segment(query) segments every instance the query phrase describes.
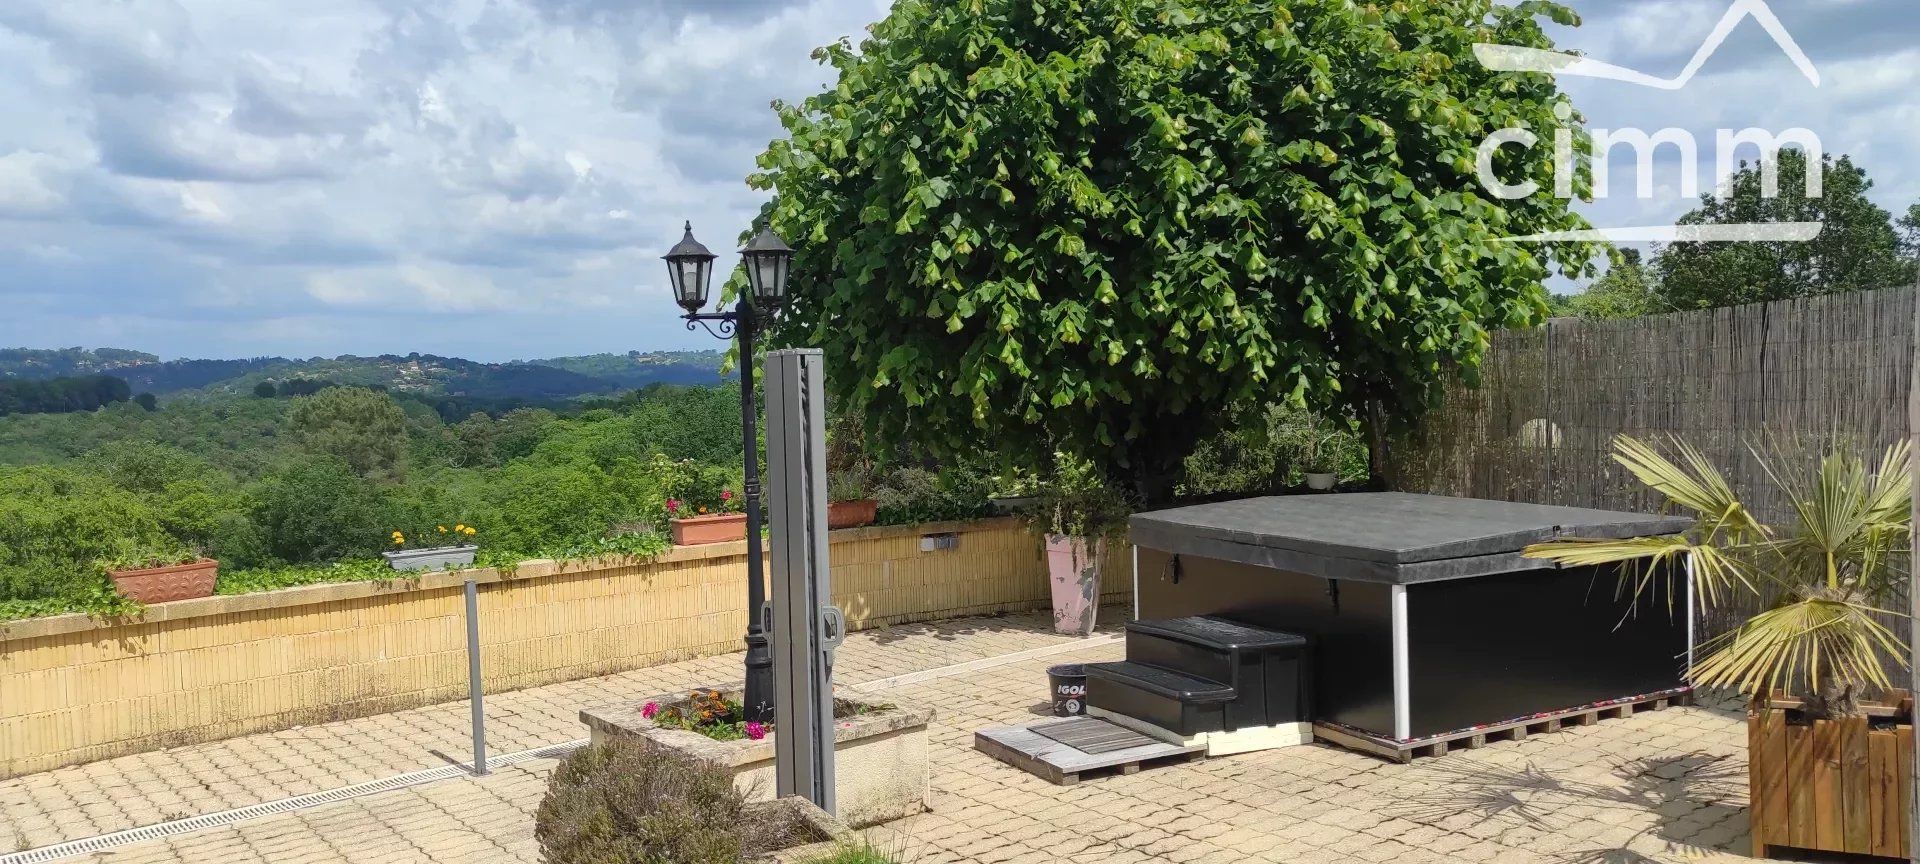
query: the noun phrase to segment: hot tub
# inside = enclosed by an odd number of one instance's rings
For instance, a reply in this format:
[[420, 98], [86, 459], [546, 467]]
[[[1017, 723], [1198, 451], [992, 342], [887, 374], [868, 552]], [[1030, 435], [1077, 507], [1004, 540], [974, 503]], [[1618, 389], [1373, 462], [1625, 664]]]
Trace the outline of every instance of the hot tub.
[[1136, 617], [1148, 621], [1208, 615], [1311, 638], [1314, 723], [1386, 741], [1409, 742], [1595, 705], [1617, 704], [1652, 694], [1682, 694], [1691, 645], [1691, 598], [1682, 586], [1670, 609], [1664, 590], [1632, 607], [1618, 596], [1615, 567], [1566, 568], [1519, 554], [1526, 545], [1565, 537], [1616, 538], [1679, 533], [1693, 523], [1686, 518], [1401, 493], [1368, 493], [1267, 497], [1136, 514], [1130, 524], [1135, 557]]

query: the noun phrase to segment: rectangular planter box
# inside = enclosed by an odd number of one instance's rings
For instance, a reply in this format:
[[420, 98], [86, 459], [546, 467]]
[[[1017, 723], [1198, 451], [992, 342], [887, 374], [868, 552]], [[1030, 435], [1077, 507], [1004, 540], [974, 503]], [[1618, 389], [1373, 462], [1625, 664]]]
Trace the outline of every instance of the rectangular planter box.
[[121, 594], [143, 604], [155, 604], [211, 596], [214, 592], [217, 580], [218, 560], [204, 559], [193, 563], [135, 570], [111, 571], [110, 577]]
[[1870, 855], [1907, 860], [1910, 842], [1908, 814], [1912, 792], [1914, 729], [1906, 724], [1877, 726], [1864, 716], [1792, 724], [1786, 709], [1771, 706], [1749, 712], [1750, 825], [1755, 857], [1767, 858], [1773, 850], [1795, 849]]
[[746, 515], [742, 513], [720, 514], [670, 520], [671, 533], [674, 545], [679, 546], [703, 545], [744, 540], [746, 535]]
[[[866, 703], [877, 709], [835, 721], [835, 794], [839, 819], [851, 826], [864, 827], [923, 813], [929, 777], [928, 727], [933, 711], [877, 701]], [[581, 711], [580, 715], [596, 744], [611, 735], [631, 735], [732, 770], [738, 787], [754, 801], [773, 800], [776, 793], [774, 754], [775, 731], [761, 740], [717, 741], [695, 732], [661, 727], [641, 715], [645, 704], [652, 701], [664, 709], [687, 703], [687, 692], [677, 692], [635, 702]], [[728, 700], [737, 701], [743, 696], [738, 685], [695, 688], [700, 691], [719, 690]]]
[[877, 499], [860, 499], [856, 500], [831, 502], [828, 507], [828, 527], [832, 530], [860, 527], [872, 524], [877, 518]]
[[474, 563], [477, 547], [473, 545], [430, 548], [385, 552], [381, 554], [395, 571], [431, 570], [451, 569], [470, 566]]

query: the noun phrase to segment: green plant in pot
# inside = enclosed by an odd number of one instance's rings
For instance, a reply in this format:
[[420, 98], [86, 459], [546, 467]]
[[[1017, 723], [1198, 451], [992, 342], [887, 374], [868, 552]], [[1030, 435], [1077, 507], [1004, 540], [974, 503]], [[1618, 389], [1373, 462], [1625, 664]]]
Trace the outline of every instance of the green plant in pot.
[[853, 528], [872, 524], [876, 520], [878, 504], [871, 469], [862, 463], [829, 471], [827, 489], [829, 502], [828, 521], [830, 529]]
[[1101, 567], [1112, 538], [1124, 536], [1133, 501], [1120, 487], [1101, 474], [1094, 464], [1056, 453], [1054, 470], [1026, 513], [1030, 526], [1045, 537], [1056, 631], [1088, 637], [1093, 632], [1100, 595]]
[[1289, 426], [1285, 433], [1295, 452], [1296, 465], [1302, 473], [1309, 488], [1318, 491], [1330, 491], [1338, 484], [1338, 467], [1340, 431], [1331, 424], [1316, 415], [1306, 414], [1302, 420]]
[[[1565, 540], [1529, 546], [1525, 554], [1574, 566], [1621, 564], [1620, 596], [1635, 599], [1665, 588], [1671, 609], [1678, 579], [1690, 579], [1692, 595], [1701, 609], [1726, 608], [1738, 598], [1757, 602], [1758, 611], [1700, 645], [1688, 676], [1697, 687], [1733, 689], [1749, 697], [1754, 838], [1757, 852], [1776, 845], [1844, 852], [1863, 851], [1858, 837], [1831, 843], [1787, 829], [1783, 802], [1773, 808], [1771, 791], [1803, 786], [1818, 801], [1895, 796], [1904, 784], [1881, 784], [1864, 770], [1814, 776], [1815, 751], [1865, 763], [1873, 735], [1903, 736], [1911, 748], [1911, 726], [1876, 728], [1868, 715], [1893, 715], [1906, 694], [1896, 690], [1887, 670], [1906, 666], [1907, 648], [1882, 619], [1907, 579], [1911, 539], [1912, 482], [1909, 446], [1904, 442], [1887, 449], [1874, 464], [1841, 447], [1815, 460], [1791, 460], [1779, 445], [1753, 452], [1793, 515], [1780, 525], [1762, 522], [1700, 451], [1680, 441], [1670, 442], [1679, 459], [1671, 460], [1649, 443], [1623, 436], [1615, 440], [1615, 460], [1646, 485], [1697, 516], [1696, 526], [1682, 535], [1618, 540]], [[1880, 802], [1898, 814], [1903, 858], [1906, 802]], [[1817, 793], [1810, 786], [1824, 783], [1832, 787]]]
[[139, 603], [152, 604], [210, 596], [214, 593], [218, 570], [218, 561], [204, 557], [199, 551], [178, 543], [162, 541], [142, 543], [128, 542], [119, 544], [113, 553], [101, 561], [100, 565], [122, 595]]

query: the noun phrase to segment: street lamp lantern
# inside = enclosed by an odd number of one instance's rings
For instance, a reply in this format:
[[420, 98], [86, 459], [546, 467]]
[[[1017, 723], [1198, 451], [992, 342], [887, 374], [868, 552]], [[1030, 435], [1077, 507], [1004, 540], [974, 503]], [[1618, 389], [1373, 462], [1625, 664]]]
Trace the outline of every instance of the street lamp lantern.
[[684, 237], [666, 256], [676, 303], [684, 310], [688, 330], [702, 326], [719, 339], [738, 339], [743, 441], [743, 492], [748, 550], [757, 550], [747, 556], [747, 627], [743, 708], [746, 720], [772, 721], [774, 713], [773, 661], [766, 629], [765, 593], [761, 537], [762, 519], [754, 392], [755, 337], [785, 300], [793, 250], [765, 225], [740, 252], [751, 286], [730, 309], [702, 313], [707, 302], [715, 255], [693, 237], [689, 222]]
[[769, 226], [763, 226], [741, 252], [756, 305], [768, 311], [776, 309], [784, 302], [793, 251]]
[[673, 293], [677, 304], [689, 313], [698, 313], [706, 304], [709, 293], [713, 261], [718, 257], [693, 237], [689, 220], [683, 238], [664, 258], [668, 265]]

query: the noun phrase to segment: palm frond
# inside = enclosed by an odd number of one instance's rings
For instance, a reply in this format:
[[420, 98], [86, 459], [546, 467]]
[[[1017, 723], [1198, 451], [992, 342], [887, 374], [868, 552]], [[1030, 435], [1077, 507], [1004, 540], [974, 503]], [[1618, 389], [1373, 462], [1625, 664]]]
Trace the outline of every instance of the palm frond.
[[1767, 531], [1740, 501], [1725, 478], [1697, 448], [1677, 439], [1669, 441], [1686, 464], [1685, 469], [1668, 459], [1649, 443], [1630, 436], [1621, 435], [1614, 439], [1614, 459], [1644, 484], [1659, 492], [1671, 501], [1695, 512], [1700, 517], [1702, 530], [1708, 537], [1725, 533], [1737, 538]]
[[1618, 597], [1628, 598], [1635, 607], [1652, 588], [1664, 586], [1667, 590], [1667, 604], [1671, 613], [1678, 593], [1673, 587], [1674, 575], [1687, 573], [1687, 561], [1692, 560], [1691, 576], [1698, 599], [1707, 607], [1718, 605], [1724, 591], [1737, 586], [1757, 590], [1741, 562], [1714, 546], [1697, 544], [1682, 536], [1616, 539], [1566, 539], [1531, 545], [1522, 550], [1523, 557], [1551, 560], [1563, 566], [1584, 566], [1621, 565]]
[[1690, 679], [1696, 686], [1732, 688], [1749, 695], [1785, 690], [1806, 693], [1818, 692], [1825, 682], [1837, 680], [1856, 682], [1883, 689], [1891, 686], [1885, 669], [1906, 664], [1905, 649], [1891, 631], [1872, 616], [1885, 612], [1865, 605], [1822, 598], [1809, 598], [1787, 603], [1754, 616], [1735, 629], [1703, 644], [1705, 655], [1690, 671]]

